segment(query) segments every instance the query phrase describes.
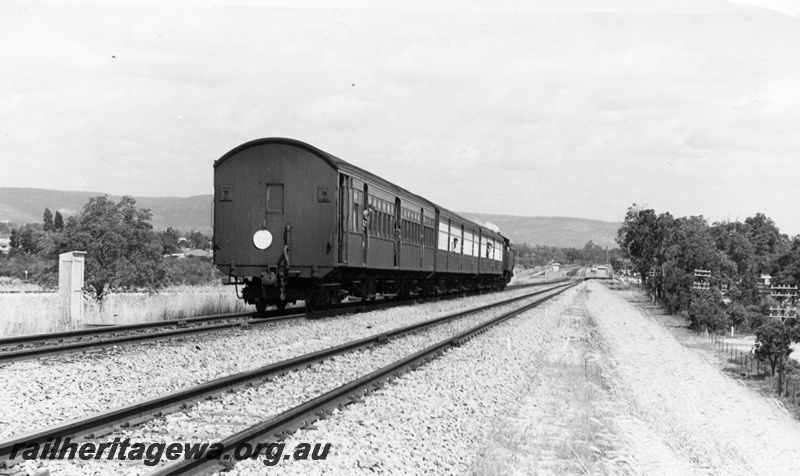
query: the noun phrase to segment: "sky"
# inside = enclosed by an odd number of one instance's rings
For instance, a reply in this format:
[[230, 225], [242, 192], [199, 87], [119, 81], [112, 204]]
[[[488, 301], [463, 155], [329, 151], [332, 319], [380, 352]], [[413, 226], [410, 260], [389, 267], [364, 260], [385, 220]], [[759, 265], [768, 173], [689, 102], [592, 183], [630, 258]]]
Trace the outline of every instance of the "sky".
[[148, 196], [188, 196], [213, 193], [213, 161], [238, 145], [261, 137], [285, 137], [301, 140], [374, 173], [453, 211], [529, 216], [561, 216], [620, 221], [633, 203], [678, 216], [702, 215], [712, 220], [742, 220], [759, 212], [769, 215], [786, 234], [800, 234], [800, 2], [784, 0], [544, 1], [366, 1], [103, 1], [91, 2], [2, 2], [0, 17], [0, 187], [28, 187]]

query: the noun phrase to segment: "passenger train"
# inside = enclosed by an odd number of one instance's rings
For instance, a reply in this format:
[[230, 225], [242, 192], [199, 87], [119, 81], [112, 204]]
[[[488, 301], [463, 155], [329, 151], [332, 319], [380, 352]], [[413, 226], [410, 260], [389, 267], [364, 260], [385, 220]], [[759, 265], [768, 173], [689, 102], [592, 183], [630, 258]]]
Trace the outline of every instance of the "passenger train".
[[242, 298], [262, 313], [269, 305], [282, 309], [289, 303], [304, 301], [309, 311], [324, 309], [347, 297], [372, 300], [378, 295], [402, 298], [472, 290], [504, 288], [512, 276], [514, 253], [508, 239], [499, 233], [464, 218], [367, 171], [303, 142], [282, 138], [264, 138], [241, 144], [214, 162], [213, 261], [229, 284], [242, 286]]

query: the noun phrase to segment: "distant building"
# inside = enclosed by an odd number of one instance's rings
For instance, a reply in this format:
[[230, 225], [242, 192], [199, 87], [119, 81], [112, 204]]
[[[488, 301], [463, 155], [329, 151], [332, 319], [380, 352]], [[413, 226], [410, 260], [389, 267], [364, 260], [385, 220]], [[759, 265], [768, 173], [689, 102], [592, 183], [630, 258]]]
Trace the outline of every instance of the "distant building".
[[553, 273], [554, 272], [558, 272], [560, 268], [560, 263], [552, 263], [551, 265]]

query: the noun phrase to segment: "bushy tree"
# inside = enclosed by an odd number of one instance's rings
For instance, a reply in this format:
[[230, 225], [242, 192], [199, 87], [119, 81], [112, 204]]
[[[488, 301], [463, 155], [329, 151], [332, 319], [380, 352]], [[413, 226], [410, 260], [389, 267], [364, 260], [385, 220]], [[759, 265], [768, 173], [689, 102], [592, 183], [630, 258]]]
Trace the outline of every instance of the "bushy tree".
[[776, 369], [783, 359], [789, 356], [792, 352], [791, 343], [800, 342], [800, 329], [793, 319], [784, 323], [777, 319], [769, 319], [755, 331], [756, 337], [756, 341], [754, 347], [754, 353], [757, 359], [770, 363], [771, 373], [774, 377]]
[[11, 249], [15, 249], [19, 248], [19, 233], [17, 229], [13, 228], [10, 233], [10, 247]]
[[[742, 222], [730, 222], [716, 223], [711, 227], [703, 216], [674, 218], [668, 213], [657, 215], [654, 210], [640, 208], [635, 205], [628, 209], [623, 226], [619, 229], [617, 240], [624, 256], [629, 258], [653, 292], [666, 306], [669, 311], [687, 310], [693, 303], [694, 270], [703, 269], [711, 271], [710, 285], [715, 289], [728, 291], [726, 298], [739, 305], [725, 313], [727, 321], [736, 325], [756, 323], [763, 317], [745, 311], [746, 306], [762, 303], [760, 273], [771, 273], [777, 277], [776, 284], [795, 283], [800, 279], [800, 239], [790, 247], [787, 235], [782, 235], [772, 220], [761, 213]], [[713, 308], [714, 315], [710, 320], [715, 327], [722, 323]], [[694, 305], [704, 307], [708, 303]]]
[[210, 259], [199, 257], [188, 257], [183, 259], [175, 258], [169, 258], [165, 260], [167, 271], [167, 275], [166, 279], [170, 284], [187, 285], [199, 285], [219, 283], [221, 276], [216, 268], [213, 264]]
[[34, 254], [26, 253], [20, 250], [12, 249], [6, 257], [0, 256], [0, 276], [8, 276], [17, 278], [21, 280], [27, 278], [35, 282], [40, 283], [41, 277], [48, 271], [48, 263]]
[[12, 231], [12, 241], [11, 246], [25, 253], [36, 254], [41, 250], [40, 241], [43, 234], [41, 224], [27, 224], [22, 226], [17, 230], [16, 237]]
[[43, 232], [51, 232], [55, 230], [53, 215], [49, 208], [45, 208], [43, 215]]
[[136, 208], [134, 199], [128, 196], [122, 197], [118, 203], [114, 203], [106, 196], [92, 197], [82, 211], [75, 219], [70, 219], [64, 229], [62, 247], [67, 250], [86, 251], [85, 280], [87, 288], [99, 302], [103, 299], [109, 291], [119, 288], [140, 288], [153, 289], [159, 287], [163, 282], [166, 272], [163, 264], [161, 243], [150, 225], [151, 214], [149, 210]]
[[772, 273], [774, 270], [774, 260], [787, 249], [788, 237], [780, 233], [779, 228], [775, 225], [774, 221], [763, 214], [758, 213], [753, 217], [749, 217], [745, 219], [745, 223], [748, 227], [749, 237], [754, 249], [756, 272], [761, 273]]
[[57, 210], [54, 219], [54, 225], [55, 231], [63, 231], [65, 223], [62, 214], [58, 211]]
[[193, 249], [199, 249], [206, 250], [210, 248], [210, 238], [206, 236], [202, 233], [198, 231], [193, 231], [188, 234], [187, 238], [189, 242]]
[[162, 248], [162, 253], [165, 255], [173, 254], [178, 252], [180, 248], [179, 243], [180, 236], [178, 232], [171, 227], [166, 228], [159, 236]]
[[713, 289], [708, 291], [693, 291], [692, 298], [689, 307], [689, 317], [693, 328], [698, 329], [716, 330], [717, 331], [724, 330], [728, 324], [728, 319], [722, 304], [720, 294]]
[[800, 286], [800, 234], [793, 239], [790, 247], [779, 256], [776, 261], [776, 265], [777, 271], [775, 279], [783, 284], [789, 285]]

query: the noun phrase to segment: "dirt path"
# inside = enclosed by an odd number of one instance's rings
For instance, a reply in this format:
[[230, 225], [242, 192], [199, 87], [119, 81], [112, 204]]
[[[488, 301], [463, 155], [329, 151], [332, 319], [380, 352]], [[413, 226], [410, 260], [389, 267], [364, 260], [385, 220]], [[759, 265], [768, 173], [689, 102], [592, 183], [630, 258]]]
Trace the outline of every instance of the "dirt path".
[[663, 326], [600, 283], [590, 282], [562, 315], [556, 333], [547, 348], [542, 350], [542, 365], [520, 406], [501, 420], [492, 432], [485, 452], [489, 461], [502, 474], [630, 474], [800, 475], [800, 426], [783, 408], [745, 388], [718, 371], [713, 364], [681, 344]]

